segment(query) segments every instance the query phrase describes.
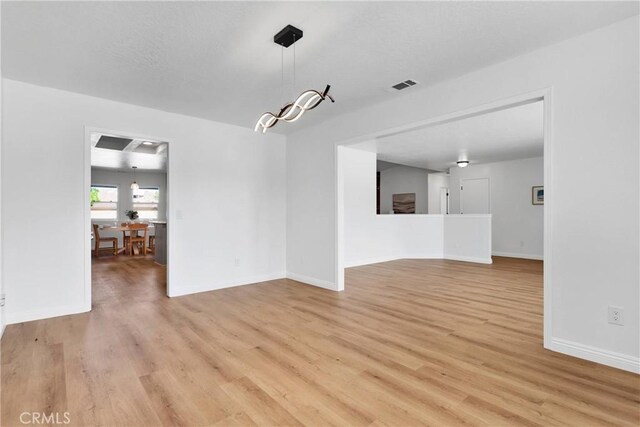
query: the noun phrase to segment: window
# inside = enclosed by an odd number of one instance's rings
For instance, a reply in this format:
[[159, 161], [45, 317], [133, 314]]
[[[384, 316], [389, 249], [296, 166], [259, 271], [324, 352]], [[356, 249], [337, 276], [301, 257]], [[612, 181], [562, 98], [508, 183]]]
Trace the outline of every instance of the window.
[[133, 194], [133, 210], [138, 211], [140, 219], [158, 219], [159, 192], [159, 188], [141, 188]]
[[91, 219], [102, 219], [117, 220], [118, 216], [118, 188], [114, 186], [96, 186], [91, 186]]

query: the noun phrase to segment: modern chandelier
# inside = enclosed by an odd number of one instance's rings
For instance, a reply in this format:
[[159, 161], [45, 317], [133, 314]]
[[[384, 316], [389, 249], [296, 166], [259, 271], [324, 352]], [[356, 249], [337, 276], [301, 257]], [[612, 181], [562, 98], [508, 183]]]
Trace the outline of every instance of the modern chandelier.
[[[263, 113], [257, 122], [254, 131], [260, 130], [264, 133], [280, 121], [293, 122], [297, 120], [307, 111], [316, 108], [325, 98], [335, 102], [332, 96], [328, 93], [331, 85], [327, 85], [323, 92], [310, 89], [303, 92], [292, 102], [287, 104], [276, 114], [269, 112]], [[295, 89], [295, 42], [303, 37], [303, 31], [291, 25], [288, 25], [274, 36], [274, 42], [282, 47], [282, 53], [284, 49], [294, 44], [293, 69], [293, 80]], [[284, 75], [284, 58], [282, 61], [282, 75]], [[284, 78], [283, 76], [282, 82], [284, 87]]]

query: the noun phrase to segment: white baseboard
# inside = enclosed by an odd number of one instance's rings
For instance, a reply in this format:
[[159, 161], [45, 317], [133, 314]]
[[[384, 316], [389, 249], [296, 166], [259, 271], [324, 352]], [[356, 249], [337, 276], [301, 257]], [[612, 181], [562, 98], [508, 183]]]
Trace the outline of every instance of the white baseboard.
[[393, 256], [395, 257], [384, 257], [368, 259], [364, 260], [350, 261], [349, 262], [345, 261], [345, 268], [357, 267], [360, 266], [392, 261], [398, 260], [404, 257]]
[[614, 352], [574, 342], [558, 338], [552, 338], [550, 343], [546, 348], [550, 350], [613, 367], [638, 374], [640, 374], [640, 358]]
[[503, 252], [495, 251], [491, 253], [493, 256], [497, 256], [513, 258], [529, 259], [534, 260], [543, 260], [543, 255], [525, 254], [517, 253]]
[[63, 316], [88, 312], [88, 311], [84, 305], [79, 305], [77, 306], [69, 306], [46, 308], [47, 309], [29, 311], [14, 313], [5, 313], [5, 320], [7, 325], [31, 321], [43, 319]]
[[310, 285], [334, 291], [338, 291], [334, 283], [327, 281], [295, 273], [291, 272], [287, 272], [286, 277], [289, 279], [304, 283]]
[[183, 287], [178, 289], [172, 288], [169, 297], [175, 297], [216, 290], [239, 286], [254, 284], [267, 281], [286, 278], [286, 273], [283, 272], [269, 274], [252, 276], [242, 278], [222, 281], [204, 284], [200, 286]]
[[393, 261], [404, 259], [442, 259], [442, 254], [407, 254], [403, 256], [382, 257], [348, 262], [345, 262], [345, 268], [357, 267], [367, 265]]
[[[249, 285], [272, 280], [283, 279], [287, 276], [285, 272], [280, 272], [271, 274], [251, 276], [246, 278], [210, 283], [200, 286], [181, 288], [172, 291], [170, 297], [174, 297], [238, 286]], [[44, 310], [38, 310], [9, 314], [5, 314], [6, 322], [7, 325], [68, 315], [83, 313], [91, 311], [91, 307], [83, 306], [73, 306], [57, 307]]]
[[449, 260], [461, 261], [468, 262], [477, 263], [488, 264], [492, 264], [493, 262], [491, 258], [482, 258], [472, 257], [453, 255], [447, 255], [445, 254], [443, 258]]

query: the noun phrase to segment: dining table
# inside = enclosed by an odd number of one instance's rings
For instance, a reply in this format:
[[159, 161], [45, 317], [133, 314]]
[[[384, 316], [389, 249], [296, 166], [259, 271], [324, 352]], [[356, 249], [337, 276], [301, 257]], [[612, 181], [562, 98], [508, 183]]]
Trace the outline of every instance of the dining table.
[[[137, 232], [142, 230], [139, 228], [132, 228], [127, 225], [117, 224], [115, 225], [104, 225], [100, 227], [100, 231], [111, 231], [120, 232], [118, 231], [127, 232]], [[132, 247], [133, 255], [139, 255], [139, 249], [137, 245]], [[118, 254], [123, 253], [126, 249], [123, 243], [123, 248], [118, 248]], [[148, 232], [154, 230], [153, 224], [149, 224], [148, 228]]]

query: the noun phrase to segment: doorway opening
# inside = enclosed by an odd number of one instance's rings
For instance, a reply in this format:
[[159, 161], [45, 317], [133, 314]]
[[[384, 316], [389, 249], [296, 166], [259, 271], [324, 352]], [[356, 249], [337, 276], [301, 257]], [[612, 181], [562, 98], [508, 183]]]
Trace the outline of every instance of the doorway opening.
[[90, 241], [86, 252], [89, 262], [85, 277], [85, 291], [87, 302], [93, 308], [104, 305], [142, 302], [162, 298], [168, 294], [167, 281], [168, 207], [169, 192], [168, 177], [169, 143], [159, 139], [130, 135], [126, 133], [87, 129], [86, 135], [88, 148], [88, 205], [86, 217], [89, 223]]
[[[550, 179], [551, 151], [551, 89], [545, 89], [439, 117], [365, 135], [336, 144], [336, 281], [338, 291], [345, 288], [345, 268], [402, 258], [442, 258], [463, 261], [491, 263], [491, 256], [512, 257], [542, 260], [549, 264], [551, 259], [550, 188], [553, 184]], [[515, 112], [527, 114], [533, 120], [503, 121], [497, 130], [491, 123], [485, 127], [490, 133], [503, 129], [507, 134], [524, 122], [523, 130], [535, 127], [535, 141], [522, 141], [522, 147], [504, 140], [504, 147], [488, 142], [484, 148], [474, 142], [477, 132], [459, 132], [459, 142], [450, 138], [437, 140], [437, 150], [420, 154], [428, 142], [427, 136], [437, 129], [450, 129], [485, 120], [492, 116], [501, 117]], [[524, 225], [537, 224], [531, 231], [532, 240], [516, 238], [516, 233], [502, 233], [510, 247], [502, 252], [494, 247], [491, 226], [498, 219], [504, 225], [503, 229], [521, 231]], [[544, 340], [550, 339], [551, 321], [551, 283], [547, 267], [543, 268], [544, 301]], [[409, 180], [398, 179], [402, 168], [416, 176], [418, 168], [434, 186], [409, 184]], [[470, 250], [483, 249], [487, 260], [464, 256], [449, 256], [466, 248]], [[395, 212], [394, 197], [408, 195], [412, 209]], [[486, 163], [515, 163], [497, 172], [500, 176], [487, 172]], [[496, 206], [507, 192], [515, 193], [503, 203], [510, 210], [506, 217], [496, 218], [504, 206]], [[525, 166], [534, 171], [517, 182], [509, 178], [514, 171], [524, 170]], [[460, 240], [448, 245], [443, 235], [455, 236]], [[381, 196], [374, 202], [373, 187]], [[535, 220], [526, 219], [523, 213], [535, 215]], [[354, 196], [354, 188], [363, 188], [358, 196]], [[527, 248], [535, 248], [534, 254], [525, 253]], [[451, 224], [459, 222], [458, 232]], [[382, 237], [379, 242], [374, 240], [379, 233]], [[363, 215], [353, 215], [357, 208]], [[427, 199], [427, 208], [420, 208]], [[378, 215], [374, 206], [381, 206]], [[532, 200], [534, 193], [540, 200]], [[501, 181], [505, 186], [495, 187]], [[348, 188], [349, 179], [353, 187]]]

